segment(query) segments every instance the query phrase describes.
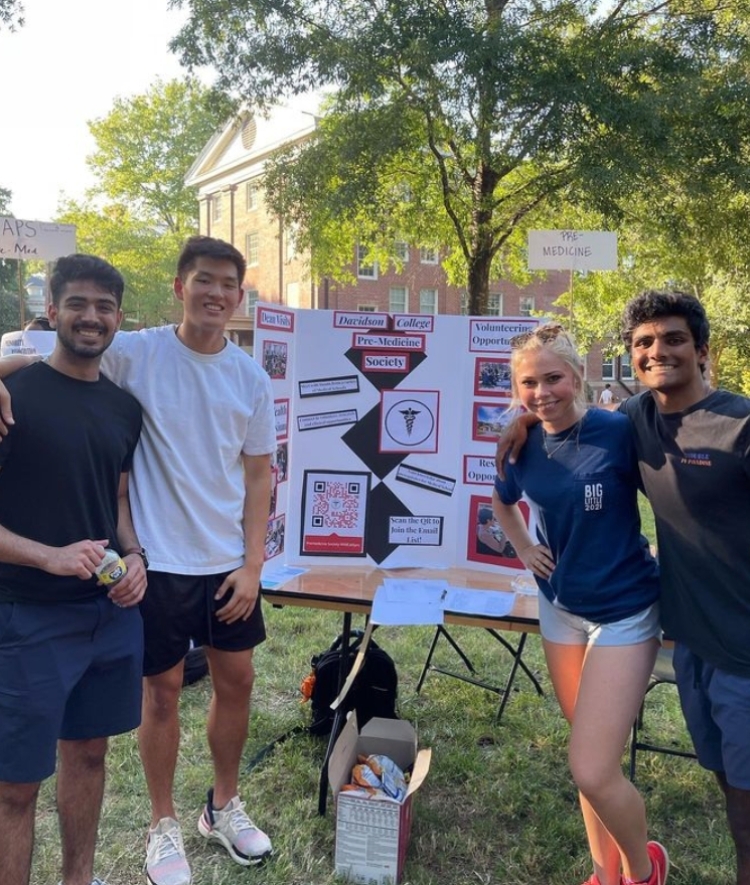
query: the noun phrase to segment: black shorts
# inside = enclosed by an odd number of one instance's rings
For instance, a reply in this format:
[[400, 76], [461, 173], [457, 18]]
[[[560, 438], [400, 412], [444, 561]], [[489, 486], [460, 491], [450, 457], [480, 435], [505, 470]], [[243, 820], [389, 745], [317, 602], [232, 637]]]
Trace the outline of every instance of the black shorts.
[[179, 663], [187, 654], [191, 643], [224, 651], [241, 651], [253, 648], [265, 640], [266, 634], [262, 611], [260, 590], [256, 606], [248, 619], [226, 624], [216, 618], [217, 609], [228, 601], [229, 595], [218, 602], [214, 599], [215, 593], [230, 572], [211, 575], [180, 575], [162, 572], [148, 571], [148, 587], [140, 606], [144, 624], [145, 649], [144, 654], [144, 676], [152, 676], [165, 672]]

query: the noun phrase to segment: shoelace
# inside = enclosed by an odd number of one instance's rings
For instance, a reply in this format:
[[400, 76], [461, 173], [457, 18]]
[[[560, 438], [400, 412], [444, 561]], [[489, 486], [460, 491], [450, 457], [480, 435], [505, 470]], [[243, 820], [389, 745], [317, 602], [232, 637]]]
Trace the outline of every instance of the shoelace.
[[182, 855], [184, 852], [180, 831], [176, 828], [172, 828], [164, 833], [158, 834], [152, 837], [156, 842], [156, 856], [157, 862], [163, 861], [177, 854]]
[[257, 829], [245, 811], [245, 805], [241, 801], [236, 808], [232, 809], [229, 815], [229, 824], [233, 831], [238, 834], [243, 831], [248, 830], [253, 830]]

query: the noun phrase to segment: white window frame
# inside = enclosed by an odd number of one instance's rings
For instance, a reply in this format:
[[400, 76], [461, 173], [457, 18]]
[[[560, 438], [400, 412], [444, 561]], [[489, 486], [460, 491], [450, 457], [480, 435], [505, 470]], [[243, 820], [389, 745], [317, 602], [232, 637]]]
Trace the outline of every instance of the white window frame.
[[437, 265], [439, 261], [439, 254], [438, 250], [430, 247], [420, 247], [420, 264]]
[[602, 361], [601, 376], [602, 380], [609, 381], [615, 380], [615, 357], [610, 357], [608, 358], [603, 356]]
[[366, 246], [357, 245], [357, 276], [359, 279], [378, 280], [378, 266], [376, 261], [371, 264], [364, 263], [369, 250]]
[[409, 256], [410, 248], [408, 242], [399, 240], [394, 242], [394, 257], [404, 264], [409, 263]]
[[248, 268], [259, 265], [260, 245], [260, 235], [258, 231], [251, 231], [246, 233], [245, 242], [245, 255]]
[[635, 379], [635, 375], [630, 354], [623, 354], [620, 358], [620, 377], [622, 380], [631, 381]]
[[245, 194], [246, 212], [255, 211], [258, 207], [259, 201], [259, 186], [257, 181], [253, 180], [246, 182]]
[[[426, 287], [419, 290], [419, 313], [421, 314], [438, 315], [438, 304], [439, 296], [438, 289], [434, 287]], [[424, 303], [427, 293], [430, 293], [433, 299], [432, 310], [424, 310]]]
[[503, 316], [503, 293], [499, 292], [490, 292], [488, 297], [487, 308], [487, 315], [492, 316]]
[[211, 222], [220, 222], [222, 217], [223, 201], [223, 196], [221, 192], [217, 192], [211, 195]]
[[254, 312], [255, 306], [259, 299], [259, 290], [252, 288], [245, 289], [245, 311], [246, 315], [251, 317], [254, 316]]
[[519, 299], [519, 316], [529, 317], [532, 316], [535, 309], [535, 296], [521, 296]]
[[[408, 313], [409, 292], [407, 286], [393, 286], [389, 288], [389, 313], [396, 314], [404, 314]], [[397, 299], [394, 299], [394, 293], [399, 293]]]

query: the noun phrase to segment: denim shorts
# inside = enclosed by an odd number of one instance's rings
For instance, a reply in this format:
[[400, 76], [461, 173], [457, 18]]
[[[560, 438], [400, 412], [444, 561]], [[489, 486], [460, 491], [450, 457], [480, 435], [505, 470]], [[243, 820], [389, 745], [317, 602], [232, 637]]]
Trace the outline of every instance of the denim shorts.
[[229, 573], [196, 576], [148, 571], [148, 588], [140, 606], [144, 624], [145, 645], [144, 662], [144, 676], [153, 676], [170, 670], [184, 658], [191, 646], [205, 646], [225, 651], [241, 651], [253, 648], [265, 640], [266, 635], [261, 603], [260, 588], [256, 605], [248, 619], [226, 624], [216, 617], [218, 609], [229, 601], [229, 594], [217, 604], [213, 597]]
[[724, 773], [730, 786], [743, 790], [750, 790], [750, 677], [736, 675], [712, 666], [693, 653], [684, 645], [677, 643], [674, 650], [673, 662], [683, 712], [700, 764], [711, 771]]
[[85, 740], [106, 737], [132, 730], [140, 724], [142, 677], [143, 641], [142, 621], [137, 607], [119, 608], [103, 595], [82, 601], [44, 605], [14, 602], [0, 602], [0, 781], [19, 783], [36, 783], [50, 776], [55, 771], [57, 740]]
[[579, 645], [603, 647], [626, 646], [638, 644], [654, 638], [661, 639], [658, 602], [628, 617], [614, 622], [603, 624], [581, 617], [560, 606], [552, 604], [541, 591], [538, 595], [540, 632], [543, 638], [549, 642], [567, 645]]

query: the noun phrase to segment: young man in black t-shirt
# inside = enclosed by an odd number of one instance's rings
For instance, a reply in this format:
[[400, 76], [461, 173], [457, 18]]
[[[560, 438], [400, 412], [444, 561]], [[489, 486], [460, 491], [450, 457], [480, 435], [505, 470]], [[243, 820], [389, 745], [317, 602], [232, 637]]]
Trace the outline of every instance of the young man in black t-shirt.
[[[62, 885], [87, 885], [101, 881], [93, 878], [94, 851], [104, 783], [104, 762], [108, 736], [133, 729], [140, 721], [142, 654], [142, 624], [137, 605], [146, 589], [146, 573], [128, 508], [127, 477], [141, 429], [141, 409], [136, 400], [99, 374], [99, 362], [120, 324], [124, 279], [111, 265], [94, 256], [74, 255], [59, 260], [50, 281], [52, 299], [48, 314], [57, 331], [56, 347], [50, 357], [15, 374], [8, 382], [15, 408], [15, 421], [0, 449], [0, 838], [0, 884], [29, 885], [36, 799], [41, 781], [53, 773], [58, 752], [57, 802], [62, 842]], [[109, 545], [122, 553], [128, 568], [126, 575], [109, 588], [99, 583], [95, 574]]]

